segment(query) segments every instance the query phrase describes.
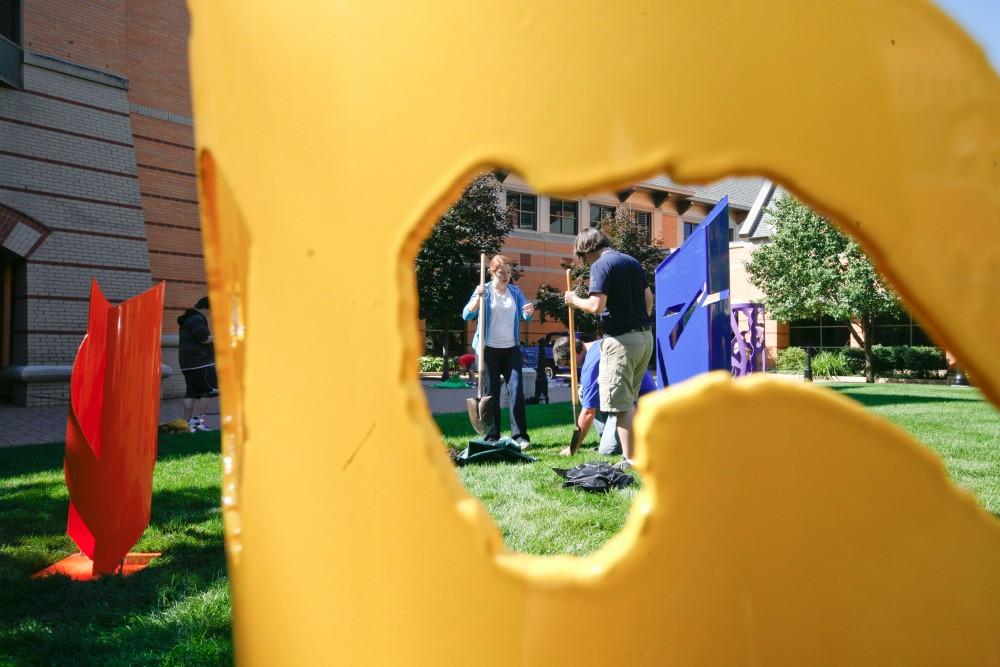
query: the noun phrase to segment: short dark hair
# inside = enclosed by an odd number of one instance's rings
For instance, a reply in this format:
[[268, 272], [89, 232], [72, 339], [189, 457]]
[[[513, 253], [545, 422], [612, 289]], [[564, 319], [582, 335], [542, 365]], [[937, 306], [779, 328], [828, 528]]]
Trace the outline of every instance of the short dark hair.
[[194, 308], [200, 310], [206, 309], [210, 309], [210, 304], [208, 296], [203, 296], [194, 304]]
[[587, 228], [580, 232], [575, 239], [575, 254], [581, 258], [590, 253], [606, 247], [611, 247], [610, 239], [599, 229], [595, 228]]
[[[569, 351], [569, 336], [561, 336], [554, 341], [553, 348], [553, 357], [555, 362], [559, 365], [564, 365], [568, 364], [570, 356]], [[584, 346], [581, 340], [576, 339], [576, 348], [578, 355], [584, 351]]]

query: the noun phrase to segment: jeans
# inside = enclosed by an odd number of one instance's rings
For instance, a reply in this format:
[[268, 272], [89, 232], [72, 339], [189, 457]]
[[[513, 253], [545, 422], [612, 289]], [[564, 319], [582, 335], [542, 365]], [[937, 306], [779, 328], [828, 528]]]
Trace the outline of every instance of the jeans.
[[483, 369], [483, 394], [494, 397], [491, 403], [493, 415], [485, 439], [500, 439], [500, 401], [501, 375], [506, 382], [509, 394], [511, 430], [511, 437], [515, 440], [522, 438], [530, 441], [527, 430], [522, 382], [522, 355], [519, 347], [497, 348], [486, 346], [484, 350]]
[[598, 453], [604, 455], [616, 455], [622, 453], [621, 443], [617, 433], [617, 417], [616, 413], [608, 413], [598, 410], [594, 418], [594, 426], [600, 437]]

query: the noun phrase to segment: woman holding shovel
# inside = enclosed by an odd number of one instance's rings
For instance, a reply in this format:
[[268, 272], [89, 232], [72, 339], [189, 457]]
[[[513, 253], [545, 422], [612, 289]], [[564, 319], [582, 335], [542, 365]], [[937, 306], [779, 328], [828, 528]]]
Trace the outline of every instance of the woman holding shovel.
[[482, 309], [484, 316], [473, 342], [473, 347], [478, 350], [479, 336], [485, 337], [483, 352], [479, 367], [482, 385], [482, 401], [486, 402], [485, 411], [486, 440], [497, 440], [500, 436], [500, 407], [499, 394], [502, 377], [508, 384], [510, 402], [511, 437], [523, 450], [531, 446], [527, 429], [522, 382], [522, 357], [519, 345], [519, 320], [531, 320], [535, 306], [526, 300], [520, 289], [511, 284], [512, 266], [506, 256], [497, 254], [489, 264], [492, 281], [477, 286], [463, 310], [463, 320], [477, 319]]

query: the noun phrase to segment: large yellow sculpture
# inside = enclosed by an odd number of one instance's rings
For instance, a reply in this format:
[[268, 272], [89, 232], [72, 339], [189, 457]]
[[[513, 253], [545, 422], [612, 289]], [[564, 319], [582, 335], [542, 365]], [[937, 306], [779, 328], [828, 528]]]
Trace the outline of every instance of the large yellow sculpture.
[[[904, 433], [847, 402], [811, 387], [705, 377], [644, 401], [637, 429], [644, 484], [622, 533], [591, 558], [542, 558], [506, 553], [494, 524], [451, 471], [416, 378], [417, 306], [411, 261], [430, 226], [470, 174], [483, 167], [511, 168], [546, 193], [575, 193], [633, 181], [664, 169], [679, 180], [709, 181], [727, 174], [754, 173], [775, 177], [859, 239], [937, 340], [955, 354], [991, 400], [1000, 398], [996, 297], [1000, 290], [1000, 170], [1000, 88], [997, 77], [967, 37], [928, 2], [678, 0], [584, 5], [533, 0], [345, 3], [321, 1], [191, 0], [193, 72], [207, 258], [224, 398], [225, 512], [238, 661], [247, 664], [509, 665], [514, 664], [998, 664], [1000, 658], [1000, 525], [948, 481], [939, 461]], [[749, 411], [765, 425], [734, 444], [718, 409]], [[487, 642], [461, 626], [470, 614], [504, 629]]]

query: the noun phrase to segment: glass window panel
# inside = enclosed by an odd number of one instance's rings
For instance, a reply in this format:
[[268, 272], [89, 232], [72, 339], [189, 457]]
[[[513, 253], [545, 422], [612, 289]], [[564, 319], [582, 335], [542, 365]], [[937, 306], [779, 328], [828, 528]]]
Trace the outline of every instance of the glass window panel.
[[910, 326], [877, 326], [874, 332], [873, 343], [889, 346], [910, 345]]
[[926, 332], [915, 324], [912, 329], [912, 345], [919, 346], [933, 346], [935, 344]]
[[876, 318], [875, 322], [876, 326], [881, 325], [908, 324], [911, 322], [910, 316], [905, 313], [894, 315], [884, 315]]
[[636, 211], [634, 215], [635, 221], [644, 229], [647, 239], [651, 239], [651, 222], [652, 214], [647, 211]]
[[523, 229], [536, 229], [536, 216], [537, 196], [507, 191], [507, 198], [508, 206], [513, 207], [516, 213], [517, 227]]
[[575, 235], [577, 232], [577, 221], [578, 209], [577, 202], [554, 199], [550, 201], [550, 233], [570, 234]]
[[18, 43], [18, 27], [20, 15], [19, 1], [4, 0], [0, 0], [0, 34], [13, 42]]
[[794, 347], [804, 347], [808, 346], [819, 347], [821, 343], [820, 333], [820, 329], [816, 327], [790, 327], [789, 332], [789, 346]]
[[850, 334], [848, 326], [838, 326], [834, 327], [821, 327], [822, 341], [822, 347], [827, 348], [840, 348], [848, 346], [850, 342]]

